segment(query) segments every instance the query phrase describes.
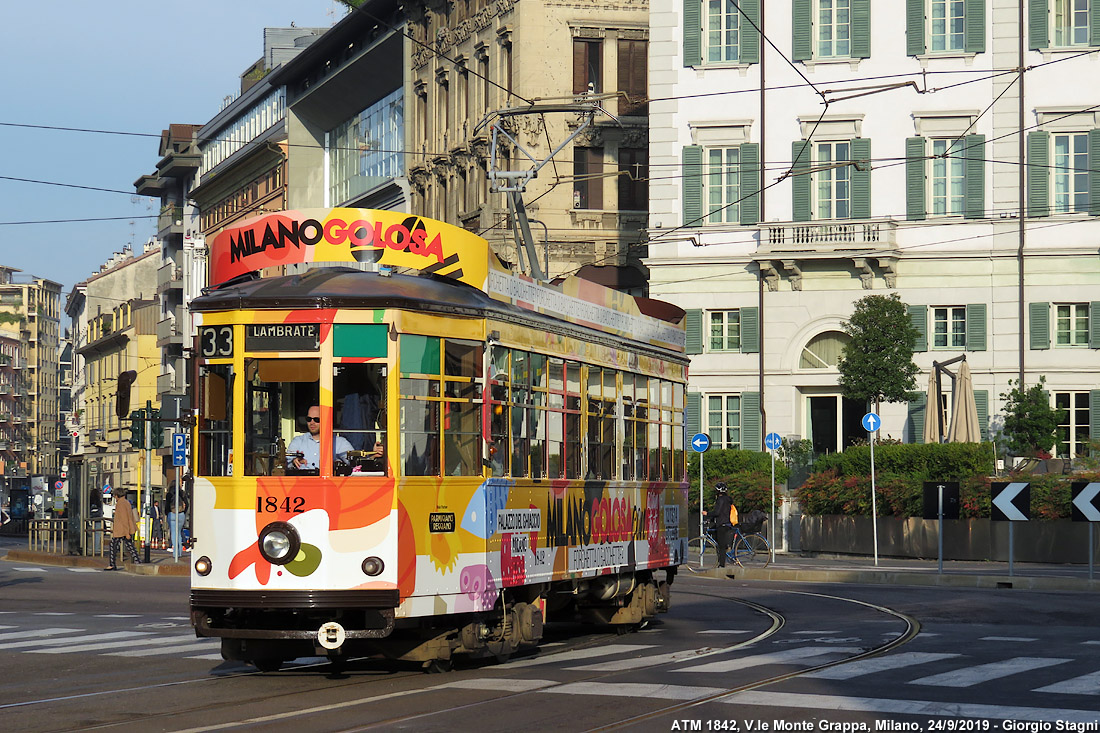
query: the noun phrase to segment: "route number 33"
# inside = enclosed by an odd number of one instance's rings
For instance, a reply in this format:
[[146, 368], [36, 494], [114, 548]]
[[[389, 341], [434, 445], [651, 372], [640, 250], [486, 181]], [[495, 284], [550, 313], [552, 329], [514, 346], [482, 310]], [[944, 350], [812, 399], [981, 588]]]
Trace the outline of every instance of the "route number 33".
[[205, 358], [231, 358], [233, 353], [233, 326], [221, 326], [203, 327], [199, 328], [201, 354]]

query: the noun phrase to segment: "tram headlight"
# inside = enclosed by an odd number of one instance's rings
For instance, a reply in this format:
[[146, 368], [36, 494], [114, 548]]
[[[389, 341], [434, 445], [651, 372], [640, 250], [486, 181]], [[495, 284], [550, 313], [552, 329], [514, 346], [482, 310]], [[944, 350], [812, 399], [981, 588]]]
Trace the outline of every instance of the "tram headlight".
[[205, 576], [211, 572], [212, 568], [211, 560], [206, 556], [201, 556], [195, 563], [195, 570], [198, 575]]
[[384, 569], [384, 563], [381, 558], [372, 556], [365, 559], [362, 564], [362, 571], [369, 576], [376, 576], [382, 573]]
[[261, 531], [258, 542], [261, 555], [272, 564], [279, 565], [285, 565], [291, 562], [298, 555], [301, 545], [300, 537], [294, 527], [284, 522], [275, 522], [268, 525]]

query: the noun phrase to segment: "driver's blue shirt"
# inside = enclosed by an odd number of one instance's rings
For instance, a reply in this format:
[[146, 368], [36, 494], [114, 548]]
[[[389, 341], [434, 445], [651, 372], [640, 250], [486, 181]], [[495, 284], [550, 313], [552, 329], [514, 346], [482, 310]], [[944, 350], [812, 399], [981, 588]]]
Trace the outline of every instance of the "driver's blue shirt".
[[[291, 441], [287, 449], [287, 466], [293, 466], [297, 453], [301, 453], [306, 464], [300, 468], [311, 469], [319, 469], [320, 447], [320, 439], [307, 432], [297, 436]], [[338, 460], [346, 460], [346, 452], [353, 450], [352, 446], [344, 437], [338, 435], [334, 437], [334, 457]]]

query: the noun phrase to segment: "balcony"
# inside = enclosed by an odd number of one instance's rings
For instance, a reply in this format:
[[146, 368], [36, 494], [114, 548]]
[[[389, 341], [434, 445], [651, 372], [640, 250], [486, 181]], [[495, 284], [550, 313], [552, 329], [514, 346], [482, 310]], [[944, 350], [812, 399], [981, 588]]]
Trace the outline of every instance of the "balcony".
[[161, 293], [168, 289], [177, 288], [182, 288], [183, 271], [181, 267], [170, 262], [161, 267], [157, 273], [157, 293]]
[[13, 416], [11, 412], [4, 410], [6, 411], [0, 411], [0, 423], [7, 423], [13, 421]]
[[161, 348], [165, 346], [174, 344], [179, 345], [183, 345], [183, 336], [177, 327], [175, 318], [171, 317], [158, 322], [157, 327], [157, 347]]
[[171, 373], [165, 373], [157, 376], [157, 393], [161, 395], [178, 391], [178, 387], [176, 383], [176, 377]]
[[0, 440], [0, 451], [9, 451], [11, 443], [7, 440]]
[[[785, 275], [794, 290], [801, 290], [802, 262], [810, 260], [850, 260], [850, 264], [862, 281], [864, 289], [870, 289], [874, 278], [878, 273], [885, 280], [887, 287], [894, 288], [896, 284], [898, 254], [897, 249], [897, 222], [891, 219], [876, 220], [838, 220], [760, 225], [761, 242], [753, 258], [759, 265], [770, 290], [777, 290], [780, 278]], [[872, 263], [877, 264], [877, 273]]]
[[174, 234], [182, 235], [184, 233], [183, 220], [183, 208], [180, 206], [167, 206], [161, 209], [158, 219], [158, 235], [163, 236]]

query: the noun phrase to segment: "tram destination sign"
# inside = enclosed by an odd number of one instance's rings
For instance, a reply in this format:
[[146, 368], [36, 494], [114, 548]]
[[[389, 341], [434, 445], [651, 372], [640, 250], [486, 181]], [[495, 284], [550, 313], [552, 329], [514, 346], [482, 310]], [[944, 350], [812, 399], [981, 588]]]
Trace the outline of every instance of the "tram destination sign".
[[245, 351], [275, 351], [279, 352], [302, 351], [318, 351], [320, 343], [320, 325], [316, 323], [285, 323], [281, 324], [245, 324]]

